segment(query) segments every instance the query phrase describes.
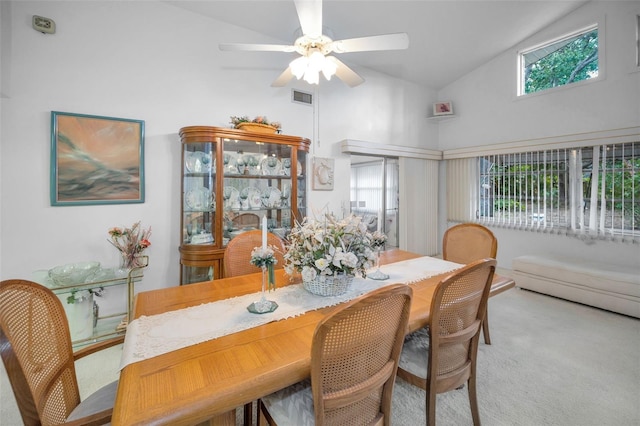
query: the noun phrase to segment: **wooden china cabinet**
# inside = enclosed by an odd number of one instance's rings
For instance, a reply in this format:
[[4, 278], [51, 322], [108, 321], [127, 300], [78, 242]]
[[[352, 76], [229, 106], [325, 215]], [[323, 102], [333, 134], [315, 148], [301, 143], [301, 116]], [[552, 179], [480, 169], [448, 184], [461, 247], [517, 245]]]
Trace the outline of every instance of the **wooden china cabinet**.
[[231, 239], [251, 229], [259, 229], [263, 216], [267, 217], [269, 231], [286, 238], [295, 220], [301, 220], [306, 214], [306, 156], [309, 150], [310, 140], [300, 137], [235, 129], [203, 126], [182, 127], [179, 133], [182, 145], [182, 170], [180, 239], [181, 285], [220, 278], [224, 276], [223, 261], [226, 246]]

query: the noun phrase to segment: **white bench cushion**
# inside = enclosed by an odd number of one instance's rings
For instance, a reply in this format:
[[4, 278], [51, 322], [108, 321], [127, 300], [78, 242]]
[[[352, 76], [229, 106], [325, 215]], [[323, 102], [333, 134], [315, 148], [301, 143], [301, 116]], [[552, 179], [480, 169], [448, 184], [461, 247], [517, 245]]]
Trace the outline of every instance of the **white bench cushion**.
[[513, 259], [513, 270], [551, 278], [584, 286], [591, 288], [619, 294], [640, 297], [640, 269], [623, 266], [616, 266], [604, 263], [572, 258], [555, 257], [551, 258], [539, 256], [528, 255]]

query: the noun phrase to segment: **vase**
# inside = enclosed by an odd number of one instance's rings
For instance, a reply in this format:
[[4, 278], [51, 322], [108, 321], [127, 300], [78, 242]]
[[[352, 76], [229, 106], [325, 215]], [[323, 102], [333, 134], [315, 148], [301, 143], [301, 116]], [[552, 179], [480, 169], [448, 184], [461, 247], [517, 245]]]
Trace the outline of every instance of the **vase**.
[[86, 290], [81, 290], [83, 296], [75, 298], [73, 294], [71, 299], [65, 294], [58, 296], [63, 302], [63, 306], [69, 322], [69, 327], [72, 341], [84, 340], [92, 337], [94, 329], [93, 312], [93, 293]]
[[337, 296], [345, 293], [350, 289], [354, 276], [347, 274], [337, 274], [328, 276], [322, 275], [318, 275], [315, 279], [308, 281], [303, 281], [303, 287], [312, 294], [323, 296]]
[[[135, 254], [129, 254], [120, 252], [120, 261], [119, 266], [116, 272], [119, 277], [126, 277], [130, 273], [132, 269], [146, 267], [148, 261], [148, 257], [139, 253]], [[134, 271], [133, 275], [142, 275], [142, 270]]]
[[120, 251], [121, 256], [120, 257], [120, 269], [124, 269], [129, 270], [129, 269], [138, 268], [146, 266], [144, 256], [138, 253], [134, 254], [128, 254]]

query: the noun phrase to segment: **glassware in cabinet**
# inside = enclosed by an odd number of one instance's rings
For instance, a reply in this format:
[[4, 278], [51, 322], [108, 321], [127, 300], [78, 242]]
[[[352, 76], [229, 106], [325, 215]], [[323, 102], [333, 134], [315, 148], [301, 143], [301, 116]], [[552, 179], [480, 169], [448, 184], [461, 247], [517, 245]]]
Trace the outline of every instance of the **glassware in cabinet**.
[[183, 144], [183, 163], [182, 198], [183, 204], [182, 213], [182, 240], [184, 244], [213, 244], [215, 240], [215, 212], [216, 182], [215, 165], [216, 143], [204, 141], [200, 142], [196, 141], [188, 144]]

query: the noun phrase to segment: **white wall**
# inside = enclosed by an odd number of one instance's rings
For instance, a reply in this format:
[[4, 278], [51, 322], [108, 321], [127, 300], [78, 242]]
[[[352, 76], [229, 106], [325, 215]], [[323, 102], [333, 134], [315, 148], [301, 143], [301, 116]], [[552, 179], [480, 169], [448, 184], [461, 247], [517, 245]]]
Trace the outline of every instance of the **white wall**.
[[[640, 3], [602, 1], [589, 3], [530, 39], [504, 53], [441, 91], [438, 98], [452, 100], [457, 118], [439, 123], [439, 149], [443, 150], [573, 134], [617, 129], [640, 125], [640, 69], [635, 66], [636, 15], [640, 13]], [[582, 84], [516, 99], [516, 51], [586, 26], [597, 21], [600, 27], [600, 45], [604, 47], [604, 66], [605, 76], [596, 82]], [[499, 239], [498, 263], [502, 268], [510, 268], [512, 258], [525, 254], [561, 254], [620, 264], [636, 265], [640, 256], [640, 247], [636, 245], [599, 241], [587, 244], [577, 238], [493, 228]], [[440, 229], [446, 228], [446, 216], [442, 214]]]
[[[100, 260], [106, 267], [117, 264], [117, 252], [107, 241], [107, 230], [114, 226], [127, 226], [138, 220], [153, 228], [149, 267], [136, 291], [177, 285], [179, 274], [180, 141], [177, 133], [180, 127], [191, 125], [228, 126], [229, 115], [264, 115], [283, 123], [283, 132], [314, 139], [310, 156], [336, 157], [336, 189], [330, 192], [312, 191], [309, 198], [311, 206], [337, 212], [349, 199], [349, 159], [339, 153], [339, 141], [348, 138], [413, 146], [436, 146], [436, 132], [425, 128], [423, 117], [435, 97], [419, 87], [358, 68], [367, 82], [353, 90], [339, 81], [323, 82], [316, 94], [320, 104], [315, 108], [291, 103], [290, 87], [274, 89], [269, 86], [287, 64], [276, 54], [219, 52], [217, 43], [237, 40], [247, 31], [155, 1], [125, 2], [15, 2], [3, 10], [2, 93], [1, 171], [1, 241], [0, 278], [30, 278], [33, 270], [84, 260]], [[51, 110], [146, 120], [145, 152], [146, 198], [145, 204], [67, 207], [49, 206], [50, 118]], [[31, 29], [31, 16], [35, 14], [56, 20], [57, 34], [44, 35]], [[5, 46], [4, 28], [10, 28], [10, 46]], [[302, 90], [310, 91], [309, 85], [294, 83]]]

